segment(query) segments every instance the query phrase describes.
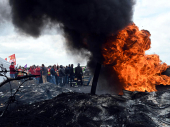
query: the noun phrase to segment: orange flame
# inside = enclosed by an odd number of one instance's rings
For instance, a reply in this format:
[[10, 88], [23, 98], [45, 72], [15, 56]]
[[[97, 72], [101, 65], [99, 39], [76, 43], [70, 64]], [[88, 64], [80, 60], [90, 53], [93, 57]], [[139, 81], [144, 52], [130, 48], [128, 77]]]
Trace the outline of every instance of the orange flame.
[[143, 92], [147, 91], [150, 92], [157, 91], [156, 89], [156, 85], [160, 85], [161, 84], [165, 85], [170, 84], [170, 77], [169, 77], [165, 75], [161, 75], [161, 73], [167, 69], [168, 67], [166, 63], [161, 63], [159, 56], [155, 54], [151, 55], [146, 55], [145, 52], [146, 50], [150, 49], [151, 42], [150, 39], [150, 35], [149, 31], [143, 30], [139, 31], [139, 28], [133, 23], [128, 26], [124, 29], [120, 31], [116, 37], [113, 35], [109, 37], [106, 44], [104, 44], [103, 53], [103, 55], [105, 59], [104, 64], [111, 64], [115, 63], [114, 67], [113, 65], [114, 70], [118, 73], [119, 80], [124, 84], [123, 88], [126, 90], [133, 91], [139, 91]]

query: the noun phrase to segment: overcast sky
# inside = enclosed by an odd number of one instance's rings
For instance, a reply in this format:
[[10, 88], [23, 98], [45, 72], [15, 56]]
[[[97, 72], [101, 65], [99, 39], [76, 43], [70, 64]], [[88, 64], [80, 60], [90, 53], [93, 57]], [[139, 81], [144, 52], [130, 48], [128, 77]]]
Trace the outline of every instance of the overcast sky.
[[[0, 57], [4, 59], [6, 58], [10, 59], [7, 57], [15, 53], [17, 64], [24, 66], [26, 63], [29, 66], [34, 64], [36, 65], [40, 65], [43, 63], [46, 65], [61, 64], [65, 66], [70, 63], [77, 64], [79, 61], [82, 65], [86, 65], [86, 60], [77, 56], [74, 56], [68, 53], [64, 45], [64, 39], [56, 29], [56, 27], [50, 30], [44, 30], [42, 37], [36, 38], [30, 37], [17, 32], [12, 23], [10, 17], [10, 8], [7, 4], [7, 0], [0, 0], [0, 11], [5, 13], [0, 15]], [[140, 28], [138, 29], [145, 29], [151, 32], [151, 42], [152, 42], [150, 50], [145, 53], [150, 54], [154, 54], [154, 53], [159, 55], [161, 60], [169, 65], [170, 65], [170, 60], [169, 56], [170, 52], [170, 32], [169, 34], [170, 26], [170, 3], [166, 0], [157, 1], [155, 0], [137, 0], [134, 10], [133, 22]]]

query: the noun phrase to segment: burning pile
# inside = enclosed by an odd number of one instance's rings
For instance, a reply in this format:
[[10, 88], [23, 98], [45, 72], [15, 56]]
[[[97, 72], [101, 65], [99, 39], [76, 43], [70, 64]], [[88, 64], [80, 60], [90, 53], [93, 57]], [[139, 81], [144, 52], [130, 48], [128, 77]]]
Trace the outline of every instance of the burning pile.
[[120, 82], [122, 82], [124, 90], [135, 91], [140, 91], [144, 92], [146, 91], [150, 92], [157, 91], [156, 89], [156, 85], [160, 85], [161, 84], [165, 85], [170, 84], [170, 77], [169, 77], [165, 75], [161, 75], [161, 73], [165, 71], [168, 67], [166, 63], [161, 63], [159, 56], [155, 54], [151, 55], [146, 55], [145, 52], [146, 50], [150, 49], [151, 42], [150, 38], [149, 38], [151, 34], [150, 35], [149, 31], [143, 30], [140, 31], [138, 27], [133, 23], [132, 23], [118, 33], [117, 35], [113, 35], [109, 37], [106, 44], [104, 44], [103, 53], [103, 55], [105, 59], [104, 63], [105, 65], [109, 64], [113, 64], [113, 69], [117, 72]]

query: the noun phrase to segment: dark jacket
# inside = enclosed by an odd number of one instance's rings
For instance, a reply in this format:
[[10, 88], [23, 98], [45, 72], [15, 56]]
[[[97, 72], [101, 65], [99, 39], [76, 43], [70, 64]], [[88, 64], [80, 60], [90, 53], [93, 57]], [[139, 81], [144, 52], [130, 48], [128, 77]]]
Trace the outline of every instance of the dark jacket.
[[55, 76], [55, 71], [53, 67], [50, 69], [50, 71], [52, 76]]
[[78, 65], [75, 69], [75, 75], [83, 75], [82, 68], [79, 66]]
[[70, 69], [67, 67], [65, 70], [65, 74], [67, 75], [70, 74]]
[[61, 77], [65, 76], [65, 72], [64, 68], [60, 68], [59, 71], [59, 77]]
[[47, 76], [48, 75], [47, 68], [46, 67], [42, 67], [42, 75], [46, 75]]
[[73, 68], [71, 66], [69, 70], [70, 70], [70, 76], [73, 76], [74, 75]]

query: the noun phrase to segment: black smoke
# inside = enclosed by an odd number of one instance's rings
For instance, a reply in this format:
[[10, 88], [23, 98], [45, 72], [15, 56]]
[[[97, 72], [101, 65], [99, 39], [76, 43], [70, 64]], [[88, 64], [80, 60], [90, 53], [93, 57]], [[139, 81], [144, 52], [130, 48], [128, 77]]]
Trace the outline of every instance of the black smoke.
[[[90, 51], [91, 55], [90, 54], [88, 65], [92, 70], [95, 69], [96, 62], [103, 63], [104, 60], [102, 54], [102, 45], [106, 42], [106, 38], [111, 34], [115, 34], [126, 26], [132, 21], [133, 11], [133, 5], [135, 4], [135, 0], [10, 0], [10, 4], [12, 8], [12, 17], [13, 23], [20, 31], [35, 37], [37, 37], [41, 35], [42, 30], [49, 22], [55, 24], [59, 24], [61, 29], [63, 30], [63, 36], [65, 37], [67, 46], [70, 51], [74, 52]], [[110, 70], [109, 68], [105, 70]]]

